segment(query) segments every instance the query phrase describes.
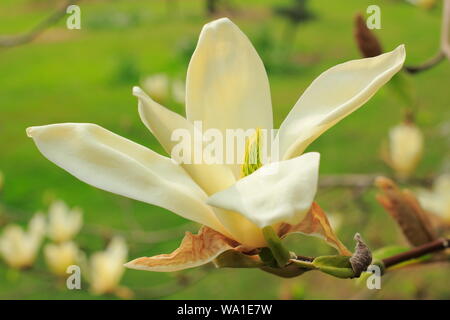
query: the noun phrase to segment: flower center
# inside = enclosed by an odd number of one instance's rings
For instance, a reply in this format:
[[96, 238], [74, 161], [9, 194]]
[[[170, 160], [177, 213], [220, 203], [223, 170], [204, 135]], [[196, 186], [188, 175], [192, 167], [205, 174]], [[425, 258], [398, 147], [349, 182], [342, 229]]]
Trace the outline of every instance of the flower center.
[[246, 140], [245, 150], [244, 161], [241, 167], [241, 178], [242, 178], [251, 174], [261, 167], [263, 164], [261, 159], [262, 139], [261, 140], [262, 133], [261, 129], [257, 128], [254, 135], [253, 135]]

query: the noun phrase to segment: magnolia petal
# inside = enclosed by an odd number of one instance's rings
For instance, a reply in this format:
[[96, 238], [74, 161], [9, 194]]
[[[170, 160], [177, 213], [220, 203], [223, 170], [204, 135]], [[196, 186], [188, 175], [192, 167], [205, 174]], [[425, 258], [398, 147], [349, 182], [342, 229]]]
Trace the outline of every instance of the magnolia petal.
[[205, 128], [214, 128], [222, 130], [237, 128], [245, 129], [254, 128], [272, 128], [272, 112], [269, 81], [263, 63], [246, 35], [232, 22], [227, 18], [221, 18], [205, 25], [202, 29], [196, 49], [192, 57], [188, 68], [186, 89], [186, 109], [187, 117], [190, 121], [201, 120]]
[[206, 195], [184, 170], [170, 159], [162, 156], [153, 151], [115, 134], [99, 126], [92, 124], [65, 123], [36, 127], [31, 127], [27, 129], [28, 136], [32, 137], [38, 148], [44, 156], [82, 181], [101, 189], [137, 200], [159, 206], [174, 212], [187, 219], [210, 226], [221, 232], [227, 233], [215, 217], [212, 210], [204, 202]]
[[200, 266], [210, 262], [226, 251], [231, 250], [237, 245], [221, 234], [207, 227], [202, 227], [197, 235], [187, 232], [179, 247], [170, 254], [162, 254], [151, 257], [143, 257], [135, 259], [125, 264], [126, 267], [133, 269], [160, 272], [171, 272]]
[[284, 159], [290, 159], [302, 153], [310, 143], [332, 126], [367, 102], [377, 91], [383, 85], [390, 80], [392, 76], [400, 70], [405, 58], [405, 49], [403, 44], [392, 51], [375, 57], [350, 61], [333, 67], [321, 74], [305, 91], [282, 124], [278, 133], [280, 156]]
[[[197, 46], [189, 64], [186, 83], [186, 118], [192, 122], [201, 120], [204, 129], [217, 129], [224, 133], [229, 129], [239, 129], [246, 130], [258, 128], [271, 129], [273, 125], [273, 120], [269, 81], [263, 63], [246, 35], [232, 22], [227, 18], [221, 18], [205, 25], [200, 34]], [[243, 152], [237, 148], [226, 152], [235, 154], [239, 162], [243, 156]], [[229, 165], [237, 178], [239, 175], [239, 167], [237, 163]], [[232, 148], [228, 144], [226, 148]]]
[[[192, 123], [180, 115], [167, 109], [156, 102], [149, 97], [138, 87], [133, 87], [133, 93], [139, 100], [139, 113], [142, 120], [146, 126], [159, 141], [167, 153], [171, 154], [175, 147], [181, 142], [173, 134], [179, 132], [181, 136], [189, 137], [190, 141], [185, 146], [190, 149], [185, 151], [189, 153], [187, 161], [181, 161], [181, 165], [202, 188], [208, 195], [228, 187], [234, 183], [235, 179], [233, 174], [228, 167], [217, 162], [214, 164], [207, 164], [200, 160], [194, 158], [195, 148], [194, 144], [197, 138], [201, 142], [201, 137], [202, 133], [197, 130]], [[199, 145], [201, 151], [201, 145]]]
[[316, 236], [323, 239], [330, 245], [337, 249], [341, 255], [351, 256], [352, 254], [341, 242], [336, 235], [333, 230], [324, 211], [320, 207], [317, 203], [314, 202], [305, 218], [297, 225], [285, 225], [281, 226], [280, 231], [280, 236], [285, 236], [291, 233], [300, 233], [308, 235]]
[[317, 189], [318, 172], [320, 155], [316, 153], [308, 153], [294, 159], [272, 163], [262, 167], [250, 175], [239, 180], [232, 187], [215, 194], [208, 198], [207, 203], [213, 206], [238, 212], [256, 225], [261, 228], [283, 222], [293, 224], [299, 223], [310, 208]]

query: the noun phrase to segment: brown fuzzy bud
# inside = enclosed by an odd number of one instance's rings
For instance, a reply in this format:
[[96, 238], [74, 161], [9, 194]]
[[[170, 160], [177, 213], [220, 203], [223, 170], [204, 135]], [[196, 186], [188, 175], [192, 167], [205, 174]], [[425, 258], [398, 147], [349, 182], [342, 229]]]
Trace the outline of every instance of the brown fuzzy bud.
[[372, 31], [367, 27], [366, 22], [362, 14], [358, 13], [355, 17], [355, 25], [354, 36], [359, 49], [363, 57], [372, 57], [377, 56], [383, 53], [381, 45], [378, 39]]
[[375, 185], [379, 188], [382, 193], [377, 195], [377, 200], [394, 219], [400, 227], [404, 235], [412, 246], [419, 246], [437, 239], [437, 237], [432, 227], [428, 216], [421, 207], [418, 201], [410, 191], [406, 190], [400, 190], [392, 180], [384, 177], [378, 177], [375, 182]]
[[359, 277], [363, 271], [366, 271], [368, 266], [372, 263], [372, 256], [371, 252], [367, 246], [363, 241], [359, 233], [355, 233], [354, 239], [357, 243], [355, 249], [355, 251], [349, 260], [356, 277]]

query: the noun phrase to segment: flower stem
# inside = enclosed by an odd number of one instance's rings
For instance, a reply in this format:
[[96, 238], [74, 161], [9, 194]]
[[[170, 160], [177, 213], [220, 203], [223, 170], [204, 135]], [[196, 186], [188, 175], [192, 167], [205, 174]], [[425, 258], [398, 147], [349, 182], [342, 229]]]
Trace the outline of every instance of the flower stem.
[[278, 236], [272, 226], [268, 226], [262, 229], [264, 237], [267, 243], [268, 247], [271, 251], [273, 256], [277, 262], [279, 267], [284, 267], [288, 262], [290, 258], [290, 253], [283, 245], [280, 238]]

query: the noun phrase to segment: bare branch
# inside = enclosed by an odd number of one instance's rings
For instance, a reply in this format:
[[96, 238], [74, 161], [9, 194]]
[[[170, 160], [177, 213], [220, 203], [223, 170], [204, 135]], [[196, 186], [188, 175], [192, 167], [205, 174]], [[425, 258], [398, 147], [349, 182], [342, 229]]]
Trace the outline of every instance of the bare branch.
[[0, 47], [12, 47], [22, 45], [29, 42], [33, 41], [35, 39], [47, 29], [53, 25], [66, 15], [66, 10], [68, 6], [76, 3], [82, 0], [68, 0], [63, 3], [60, 8], [59, 8], [48, 17], [42, 21], [30, 30], [21, 34], [15, 35], [0, 35]]
[[416, 74], [430, 69], [446, 59], [446, 58], [450, 60], [450, 0], [444, 0], [443, 3], [442, 24], [441, 27], [441, 36], [439, 52], [432, 58], [428, 60], [420, 65], [416, 66], [405, 66], [404, 69], [407, 72], [411, 74]]
[[414, 248], [406, 252], [401, 253], [382, 260], [383, 264], [387, 268], [400, 263], [413, 259], [421, 257], [428, 254], [444, 250], [450, 247], [450, 239], [441, 238]]
[[[359, 188], [363, 189], [375, 186], [374, 185], [374, 182], [377, 177], [385, 175], [380, 173], [381, 174], [351, 174], [329, 175], [324, 175], [320, 177], [319, 184], [320, 188], [333, 188], [337, 187], [344, 188], [353, 188], [357, 189]], [[430, 186], [433, 181], [433, 177], [425, 177], [408, 179], [408, 183], [414, 185], [426, 186]]]

